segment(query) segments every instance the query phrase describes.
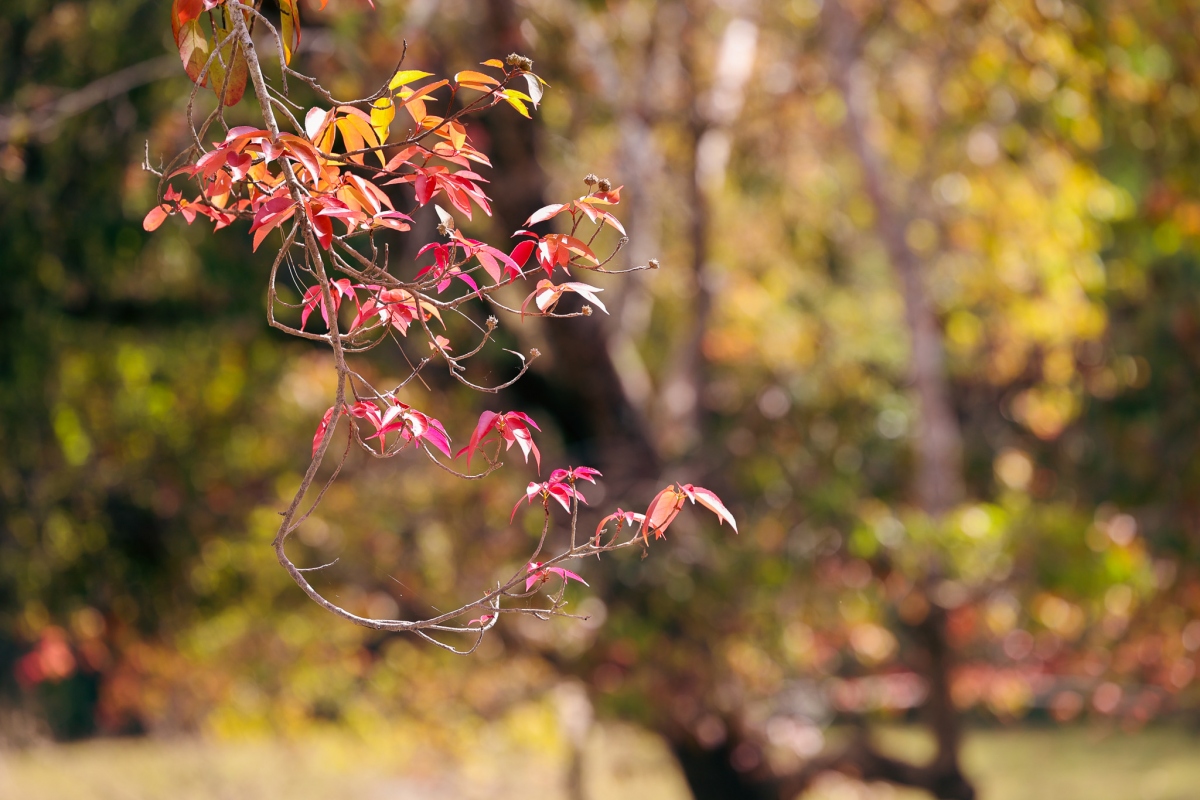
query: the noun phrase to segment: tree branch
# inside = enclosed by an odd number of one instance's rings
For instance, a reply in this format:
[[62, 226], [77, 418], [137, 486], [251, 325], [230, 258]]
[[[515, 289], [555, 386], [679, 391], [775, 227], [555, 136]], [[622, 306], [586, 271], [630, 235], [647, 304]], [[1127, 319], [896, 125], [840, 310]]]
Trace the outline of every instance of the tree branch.
[[173, 76], [180, 69], [178, 56], [168, 55], [148, 60], [125, 68], [97, 80], [80, 89], [64, 95], [46, 106], [26, 112], [18, 112], [0, 118], [0, 143], [27, 140], [46, 142], [53, 138], [55, 128], [68, 119], [82, 113], [99, 104], [120, 96], [140, 86]]

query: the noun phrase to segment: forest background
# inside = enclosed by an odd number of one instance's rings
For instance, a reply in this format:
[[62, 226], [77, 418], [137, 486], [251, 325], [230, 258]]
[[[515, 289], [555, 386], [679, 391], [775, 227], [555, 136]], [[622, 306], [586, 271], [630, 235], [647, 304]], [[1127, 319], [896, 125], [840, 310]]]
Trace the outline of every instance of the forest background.
[[[543, 205], [577, 196], [589, 171], [621, 183], [629, 265], [659, 258], [661, 269], [604, 282], [610, 317], [503, 324], [505, 346], [546, 354], [503, 401], [543, 422], [545, 451], [606, 473], [591, 505], [635, 507], [666, 478], [716, 488], [739, 519], [740, 535], [683, 517], [649, 559], [621, 556], [580, 566], [592, 587], [570, 590], [588, 621], [507, 619], [471, 659], [456, 659], [415, 640], [353, 629], [315, 608], [278, 568], [269, 544], [332, 389], [325, 354], [273, 332], [263, 319], [265, 264], [235, 232], [207, 233], [172, 219], [151, 236], [141, 229], [157, 183], [140, 165], [180, 149], [189, 84], [173, 48], [165, 4], [130, 0], [54, 3], [13, 0], [0, 9], [0, 255], [8, 282], [0, 318], [0, 730], [9, 745], [116, 735], [302, 741], [331, 731], [380, 746], [407, 776], [465, 761], [497, 744], [560, 757], [567, 794], [580, 796], [592, 717], [652, 730], [695, 797], [791, 797], [827, 766], [960, 798], [976, 780], [961, 771], [963, 739], [997, 728], [1155, 737], [1165, 725], [1196, 722], [1200, 607], [1197, 411], [1200, 350], [1199, 5], [1187, 2], [694, 0], [420, 0], [307, 7], [299, 64], [340, 95], [364, 95], [385, 79], [406, 39], [408, 66], [449, 73], [513, 51], [530, 56], [551, 86], [533, 123], [497, 108], [470, 130], [493, 156], [494, 223], [477, 217], [469, 233], [494, 240]], [[421, 613], [485, 587], [538, 532], [503, 520], [529, 476], [514, 469], [477, 484], [457, 481], [415, 462], [354, 461], [298, 538], [312, 564], [339, 560], [318, 579], [347, 606], [375, 616]], [[870, 734], [878, 722], [928, 726], [933, 759], [921, 767], [882, 753]], [[426, 379], [450, 429], [467, 430], [486, 402], [436, 375]], [[382, 378], [406, 370], [399, 356], [364, 367]]]

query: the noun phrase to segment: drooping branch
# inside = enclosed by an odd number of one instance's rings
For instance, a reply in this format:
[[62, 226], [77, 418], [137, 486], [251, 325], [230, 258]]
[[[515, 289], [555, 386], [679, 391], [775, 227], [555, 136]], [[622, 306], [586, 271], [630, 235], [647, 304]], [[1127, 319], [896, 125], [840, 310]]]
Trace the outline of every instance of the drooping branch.
[[[289, 67], [283, 36], [254, 6], [228, 0], [202, 12], [191, 1], [175, 0], [172, 11], [180, 51], [196, 89], [210, 80], [219, 104], [199, 127], [191, 126], [192, 145], [160, 173], [161, 202], [147, 214], [143, 227], [154, 231], [169, 215], [179, 213], [190, 223], [205, 216], [219, 229], [239, 219], [252, 219], [255, 249], [277, 228], [285, 234], [268, 279], [268, 324], [291, 335], [325, 343], [331, 348], [337, 379], [334, 400], [317, 429], [310, 462], [282, 518], [273, 544], [279, 563], [314, 602], [343, 619], [374, 630], [411, 632], [456, 653], [470, 653], [502, 613], [571, 617], [564, 600], [568, 581], [583, 579], [559, 565], [570, 560], [649, 544], [649, 533], [659, 538], [689, 498], [733, 524], [733, 518], [712, 492], [689, 484], [672, 485], [655, 497], [645, 515], [619, 511], [605, 518], [591, 538], [578, 535], [579, 480], [594, 482], [601, 473], [587, 467], [554, 470], [546, 481], [530, 483], [523, 501], [542, 505], [543, 533], [526, 565], [475, 600], [425, 619], [376, 619], [360, 616], [330, 600], [311, 584], [306, 574], [327, 567], [298, 567], [286, 553], [290, 535], [314, 512], [355, 446], [378, 458], [390, 458], [410, 447], [423, 450], [438, 467], [464, 479], [480, 479], [501, 466], [502, 453], [516, 443], [525, 457], [541, 458], [532, 436], [538, 425], [523, 412], [484, 413], [464, 452], [481, 457], [487, 465], [478, 475], [461, 472], [434, 455], [433, 448], [452, 458], [447, 432], [438, 420], [400, 401], [395, 394], [431, 360], [442, 359], [453, 379], [478, 392], [498, 392], [524, 375], [537, 350], [524, 357], [514, 379], [486, 387], [465, 378], [463, 365], [490, 341], [498, 321], [472, 322], [483, 335], [478, 345], [459, 354], [429, 324], [452, 312], [468, 319], [472, 303], [481, 300], [519, 316], [569, 318], [590, 315], [600, 289], [577, 281], [554, 284], [556, 269], [626, 272], [606, 267], [628, 240], [623, 236], [606, 258], [592, 250], [605, 226], [625, 232], [609, 208], [620, 202], [620, 189], [593, 179], [583, 198], [533, 211], [524, 229], [562, 214], [571, 217], [570, 234], [517, 232], [526, 238], [509, 254], [463, 235], [449, 212], [437, 205], [440, 239], [420, 249], [435, 259], [408, 281], [391, 274], [386, 244], [381, 251], [374, 234], [383, 229], [407, 232], [412, 221], [377, 183], [412, 185], [417, 209], [441, 193], [453, 207], [470, 218], [472, 204], [490, 215], [490, 203], [470, 162], [489, 164], [485, 155], [472, 148], [462, 117], [505, 101], [525, 117], [541, 97], [543, 81], [531, 72], [532, 62], [519, 54], [482, 65], [502, 72], [500, 78], [472, 70], [413, 89], [409, 85], [429, 74], [401, 68], [374, 96], [350, 103], [334, 103], [333, 109], [310, 108], [301, 123], [289, 109], [285, 91], [274, 97], [251, 32], [259, 22], [277, 46], [284, 74], [301, 75]], [[347, 364], [347, 356], [408, 336], [411, 329], [427, 336], [433, 355], [412, 366], [410, 377], [383, 393]], [[252, 85], [264, 128], [226, 128], [225, 140], [208, 149], [202, 142], [211, 124], [224, 123], [223, 108], [240, 100], [245, 83]], [[569, 545], [548, 557], [552, 499], [571, 513]], [[542, 268], [547, 274], [517, 310], [508, 307], [494, 295]], [[346, 438], [340, 461], [319, 485], [316, 480], [344, 417]], [[396, 145], [388, 142], [391, 122], [400, 107], [412, 116], [415, 126]], [[170, 183], [180, 173], [199, 180], [202, 194], [189, 202]], [[281, 301], [276, 284], [283, 268], [303, 298], [298, 305]], [[555, 310], [562, 293], [576, 293], [591, 303], [575, 313]], [[526, 602], [556, 575], [562, 582], [545, 607]], [[470, 634], [475, 643], [464, 649], [438, 640], [433, 634]], [[299, 328], [277, 319], [276, 306], [302, 309]], [[443, 117], [429, 112], [435, 91], [449, 87]], [[344, 301], [356, 307], [355, 320], [344, 328], [338, 314]], [[305, 331], [312, 313], [319, 312], [328, 332]], [[443, 294], [457, 279], [471, 289], [446, 299]], [[464, 88], [481, 94], [469, 102], [458, 97]], [[511, 86], [518, 77], [530, 88], [528, 94]], [[213, 35], [205, 33], [199, 15], [206, 14]], [[343, 235], [333, 233], [335, 219], [347, 227]], [[206, 37], [207, 48], [194, 47], [195, 40]], [[580, 226], [594, 224], [590, 238]], [[456, 172], [433, 159], [461, 167]], [[366, 163], [377, 156], [383, 168]]]

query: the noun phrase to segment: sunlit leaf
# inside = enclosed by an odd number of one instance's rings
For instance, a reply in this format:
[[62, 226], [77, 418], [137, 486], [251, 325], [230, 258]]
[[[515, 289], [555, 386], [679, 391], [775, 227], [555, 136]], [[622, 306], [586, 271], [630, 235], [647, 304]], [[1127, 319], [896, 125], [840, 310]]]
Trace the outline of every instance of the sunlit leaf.
[[170, 207], [165, 204], [160, 204], [151, 208], [143, 220], [143, 228], [147, 231], [155, 231], [163, 222], [168, 217]]
[[466, 70], [456, 74], [454, 78], [455, 82], [461, 85], [477, 85], [485, 87], [498, 85], [499, 81], [489, 75], [475, 71]]
[[541, 79], [531, 73], [525, 73], [524, 77], [529, 88], [528, 97], [536, 109], [543, 95], [543, 88]]
[[[237, 104], [243, 96], [249, 75], [248, 64], [239, 41], [235, 41], [221, 49], [219, 54], [210, 67], [211, 80], [210, 84], [215, 94], [227, 107]], [[216, 33], [218, 41], [224, 41], [231, 33], [233, 29], [232, 19], [229, 15], [233, 13], [227, 6], [216, 11], [217, 29]]]
[[390, 126], [396, 115], [396, 110], [394, 102], [391, 97], [383, 97], [374, 101], [370, 115], [372, 126], [380, 143], [385, 143], [389, 137]]
[[431, 73], [418, 70], [402, 70], [395, 73], [389, 82], [389, 88], [394, 90], [420, 79], [431, 76]]
[[175, 38], [181, 60], [187, 74], [192, 81], [206, 84], [207, 80], [201, 82], [200, 77], [202, 72], [212, 50], [212, 43], [203, 31], [199, 21], [194, 18], [181, 25], [175, 33]]
[[281, 20], [281, 36], [284, 52], [285, 62], [290, 64], [295, 53], [298, 49], [301, 37], [300, 17], [298, 0], [278, 0]]
[[507, 91], [500, 94], [504, 100], [526, 118], [531, 118], [531, 115], [525, 103], [514, 95], [516, 93]]

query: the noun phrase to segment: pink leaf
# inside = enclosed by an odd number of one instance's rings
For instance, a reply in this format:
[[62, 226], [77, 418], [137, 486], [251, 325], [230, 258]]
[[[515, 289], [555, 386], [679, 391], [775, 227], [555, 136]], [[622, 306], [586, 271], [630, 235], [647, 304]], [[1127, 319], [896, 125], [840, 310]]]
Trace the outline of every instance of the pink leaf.
[[585, 585], [588, 585], [585, 580], [575, 573], [565, 569], [557, 567], [543, 567], [543, 564], [539, 562], [530, 562], [527, 569], [529, 573], [526, 583], [526, 591], [530, 591], [538, 582], [545, 582], [548, 578], [550, 573], [559, 575], [565, 582], [569, 580], [575, 580]]
[[305, 120], [305, 131], [311, 141], [315, 142], [325, 126], [329, 113], [325, 110], [319, 108], [313, 107], [306, 113]]
[[530, 482], [527, 487], [525, 496], [517, 501], [510, 516], [510, 523], [515, 519], [515, 515], [520, 506], [521, 502], [531, 503], [534, 498], [543, 490], [543, 484], [535, 482]]
[[606, 308], [602, 302], [597, 299], [595, 292], [604, 291], [600, 288], [577, 282], [569, 282], [561, 285], [558, 289], [575, 292], [594, 304], [606, 313], [608, 313]]
[[735, 519], [716, 494], [709, 490], [701, 487], [695, 487], [690, 484], [683, 484], [680, 488], [693, 503], [698, 503], [712, 511], [718, 517], [720, 524], [727, 520], [733, 529], [738, 533]]
[[586, 480], [596, 484], [595, 477], [599, 477], [603, 474], [598, 470], [588, 467], [578, 467], [573, 470], [572, 473], [577, 480]]
[[611, 521], [616, 521], [618, 525], [618, 532], [626, 526], [631, 527], [635, 524], [645, 522], [645, 516], [631, 511], [624, 511], [618, 507], [616, 512], [607, 516], [601, 520], [596, 529], [594, 536], [595, 542], [598, 544], [601, 535], [605, 526]]
[[546, 221], [556, 216], [568, 208], [570, 204], [552, 204], [544, 207], [535, 212], [528, 219], [525, 224], [530, 225]]
[[467, 466], [469, 467], [471, 459], [475, 450], [478, 446], [480, 442], [495, 425], [499, 415], [491, 411], [484, 411], [481, 415], [476, 427], [467, 446], [458, 452], [454, 458], [461, 456], [464, 452], [467, 453]]

